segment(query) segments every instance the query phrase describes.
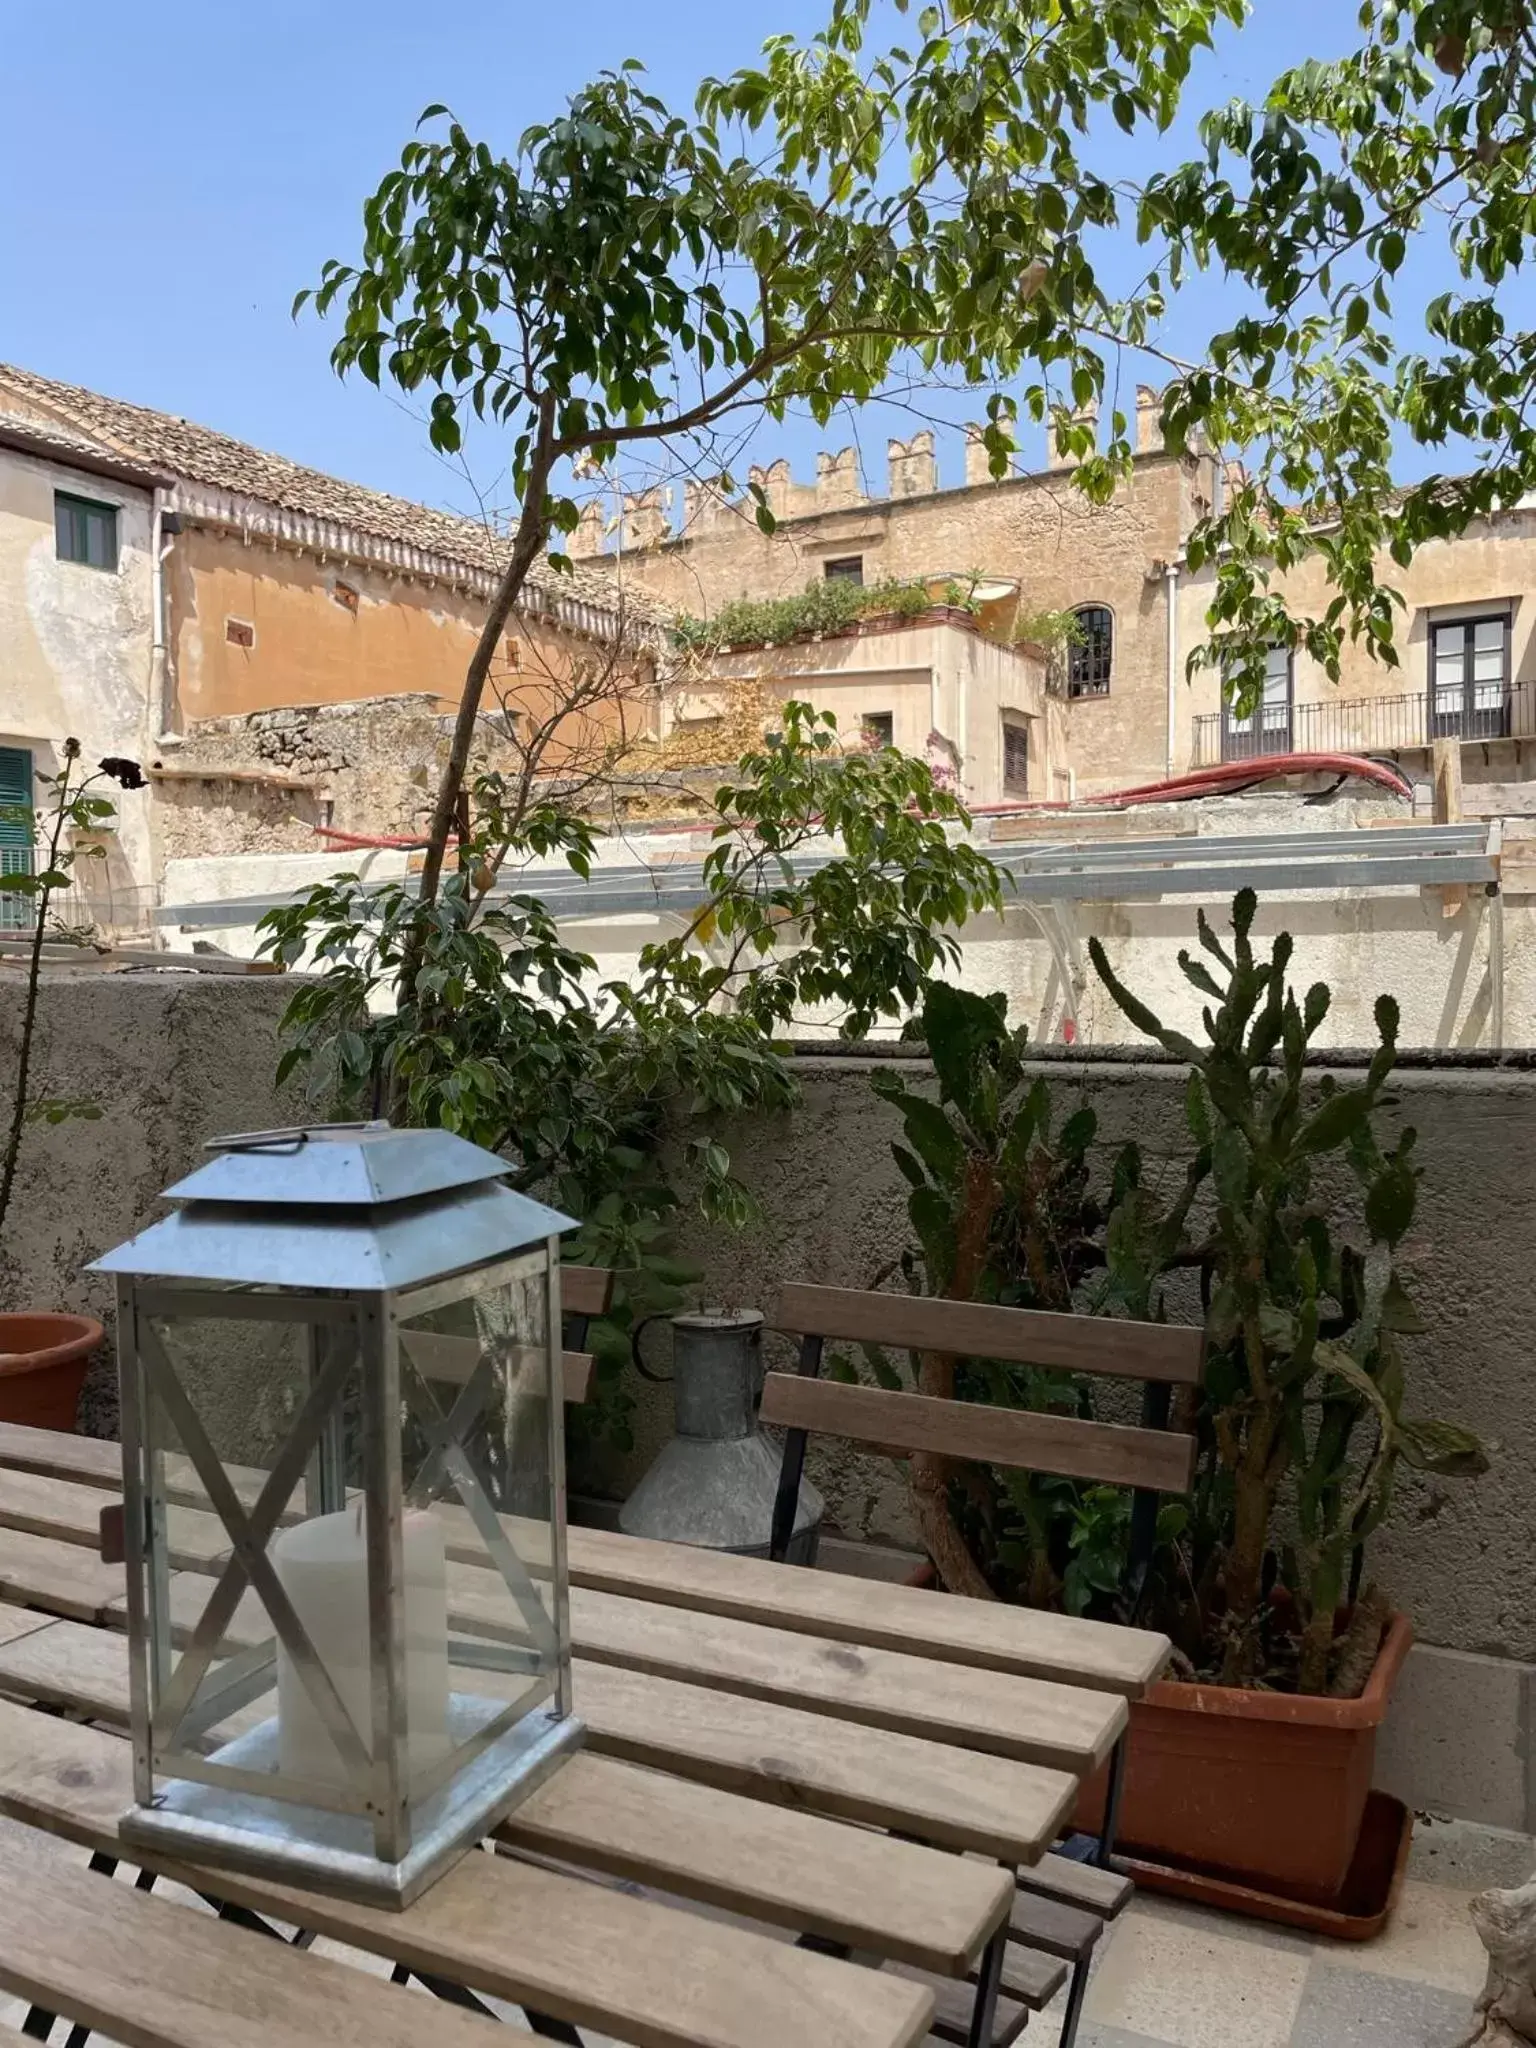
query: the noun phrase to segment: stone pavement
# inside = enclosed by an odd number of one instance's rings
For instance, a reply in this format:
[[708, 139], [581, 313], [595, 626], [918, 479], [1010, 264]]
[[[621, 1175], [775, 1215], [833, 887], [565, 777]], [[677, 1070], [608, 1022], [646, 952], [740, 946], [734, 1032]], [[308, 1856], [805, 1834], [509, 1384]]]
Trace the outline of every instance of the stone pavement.
[[[1456, 2048], [1470, 2030], [1473, 2002], [1484, 1981], [1486, 1958], [1467, 1915], [1468, 1900], [1487, 1884], [1516, 1884], [1536, 1870], [1536, 1841], [1490, 1830], [1420, 1821], [1398, 1911], [1382, 1935], [1367, 1945], [1327, 1941], [1146, 1895], [1135, 1899], [1102, 1945], [1079, 2036], [1079, 2048]], [[1057, 2048], [1060, 2022], [1050, 2011], [1025, 2030], [1024, 2048]]]

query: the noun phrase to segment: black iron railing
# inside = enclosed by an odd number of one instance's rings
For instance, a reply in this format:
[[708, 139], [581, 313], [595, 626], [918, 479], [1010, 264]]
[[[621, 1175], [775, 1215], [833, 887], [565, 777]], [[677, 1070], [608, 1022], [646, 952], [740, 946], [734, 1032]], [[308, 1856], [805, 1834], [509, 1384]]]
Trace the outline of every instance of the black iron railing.
[[1192, 765], [1197, 767], [1289, 751], [1388, 754], [1428, 748], [1435, 738], [1458, 737], [1467, 742], [1536, 737], [1536, 685], [1524, 681], [1497, 692], [1477, 691], [1470, 701], [1449, 707], [1423, 693], [1359, 698], [1342, 697], [1290, 706], [1265, 705], [1244, 725], [1224, 712], [1199, 715], [1193, 721]]

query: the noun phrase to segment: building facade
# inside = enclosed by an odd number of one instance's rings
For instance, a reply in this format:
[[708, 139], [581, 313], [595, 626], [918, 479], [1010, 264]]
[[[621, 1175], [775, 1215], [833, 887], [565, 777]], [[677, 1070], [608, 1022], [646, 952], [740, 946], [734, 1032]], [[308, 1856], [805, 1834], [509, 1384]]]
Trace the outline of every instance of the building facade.
[[760, 532], [752, 499], [731, 500], [704, 485], [687, 486], [681, 528], [672, 532], [659, 491], [631, 495], [611, 532], [600, 500], [590, 504], [571, 549], [585, 561], [601, 561], [678, 611], [708, 618], [733, 599], [789, 595], [822, 578], [925, 580], [936, 589], [951, 581], [979, 595], [982, 627], [1004, 643], [1043, 615], [1073, 614], [1076, 636], [1061, 660], [1061, 779], [1030, 790], [1036, 796], [1094, 795], [1156, 779], [1182, 765], [1173, 677], [1178, 665], [1178, 566], [1185, 535], [1210, 508], [1219, 482], [1211, 457], [1173, 455], [1160, 444], [1157, 393], [1142, 389], [1137, 406], [1138, 451], [1130, 476], [1107, 506], [1094, 506], [1071, 484], [1068, 464], [992, 481], [977, 429], [968, 430], [945, 459], [964, 464], [963, 481], [943, 485], [934, 437], [928, 430], [888, 447], [885, 497], [865, 496], [853, 448], [819, 457], [816, 483], [797, 485], [784, 462], [750, 472], [777, 517], [774, 534]]
[[[158, 728], [154, 710], [164, 649], [156, 632], [157, 544], [166, 479], [150, 465], [100, 448], [81, 435], [10, 412], [0, 391], [0, 806], [0, 868], [32, 870], [32, 829], [15, 810], [48, 803], [37, 777], [59, 772], [63, 740], [78, 738], [87, 771], [102, 757], [146, 758]], [[101, 858], [81, 859], [74, 868], [81, 903], [67, 912], [116, 930], [138, 926], [151, 894], [155, 862], [150, 802], [146, 794], [111, 788], [117, 818], [89, 842]], [[30, 905], [15, 895], [0, 899], [0, 929], [31, 925]]]
[[[318, 846], [317, 830], [419, 832], [507, 544], [489, 527], [347, 483], [166, 414], [0, 365], [0, 420], [45, 451], [3, 450], [0, 660], [26, 683], [12, 688], [16, 713], [0, 712], [0, 738], [27, 736], [44, 757], [66, 730], [110, 729], [112, 749], [144, 762], [154, 799], [133, 839], [131, 865], [136, 884], [151, 889], [165, 854]], [[515, 765], [538, 739], [544, 773], [569, 772], [655, 722], [654, 677], [663, 638], [657, 606], [610, 575], [578, 570], [572, 577], [533, 576], [493, 663], [482, 754], [489, 765]], [[70, 460], [84, 465], [79, 492], [117, 520], [116, 569], [81, 567], [55, 553], [54, 496], [65, 493]]]
[[[1362, 643], [1346, 643], [1336, 684], [1304, 652], [1272, 651], [1262, 702], [1242, 716], [1223, 703], [1218, 674], [1209, 666], [1178, 682], [1180, 753], [1195, 766], [1295, 750], [1391, 755], [1415, 773], [1423, 770], [1435, 741], [1459, 741], [1467, 806], [1491, 815], [1530, 807], [1514, 787], [1528, 781], [1536, 754], [1536, 508], [1535, 504], [1510, 509], [1455, 539], [1423, 545], [1406, 569], [1382, 559], [1377, 572], [1404, 599], [1396, 623], [1397, 668], [1381, 664]], [[1182, 579], [1180, 632], [1186, 648], [1204, 643], [1215, 571], [1207, 567]], [[1313, 559], [1281, 586], [1296, 610], [1316, 615], [1328, 602], [1321, 563]]]

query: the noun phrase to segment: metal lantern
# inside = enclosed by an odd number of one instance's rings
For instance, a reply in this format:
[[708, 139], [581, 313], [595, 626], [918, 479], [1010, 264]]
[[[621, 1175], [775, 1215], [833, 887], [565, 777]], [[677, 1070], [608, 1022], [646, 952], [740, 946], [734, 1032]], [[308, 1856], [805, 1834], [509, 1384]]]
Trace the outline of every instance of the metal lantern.
[[572, 1222], [507, 1187], [505, 1161], [453, 1135], [376, 1123], [248, 1134], [212, 1141], [213, 1158], [166, 1193], [183, 1206], [96, 1263], [117, 1278], [135, 1801], [122, 1832], [160, 1847], [379, 1903], [406, 1904], [504, 1816], [581, 1737], [571, 1706], [560, 1361], [559, 1238]]

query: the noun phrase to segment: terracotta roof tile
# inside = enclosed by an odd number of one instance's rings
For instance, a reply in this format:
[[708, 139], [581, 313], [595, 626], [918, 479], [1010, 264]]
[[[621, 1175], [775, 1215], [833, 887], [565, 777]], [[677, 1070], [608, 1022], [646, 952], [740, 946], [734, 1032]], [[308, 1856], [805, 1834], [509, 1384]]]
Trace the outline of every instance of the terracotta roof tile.
[[[7, 395], [31, 411], [53, 423], [53, 430], [88, 437], [84, 444], [202, 485], [249, 496], [298, 514], [340, 523], [383, 540], [418, 549], [480, 572], [498, 571], [507, 543], [480, 523], [330, 476], [179, 417], [55, 381], [16, 366], [0, 364], [0, 401]], [[552, 600], [565, 596], [612, 611], [621, 595], [612, 574], [576, 565], [570, 575], [530, 577], [530, 583]], [[623, 602], [634, 615], [653, 625], [670, 622], [671, 612], [640, 591], [624, 589]]]

